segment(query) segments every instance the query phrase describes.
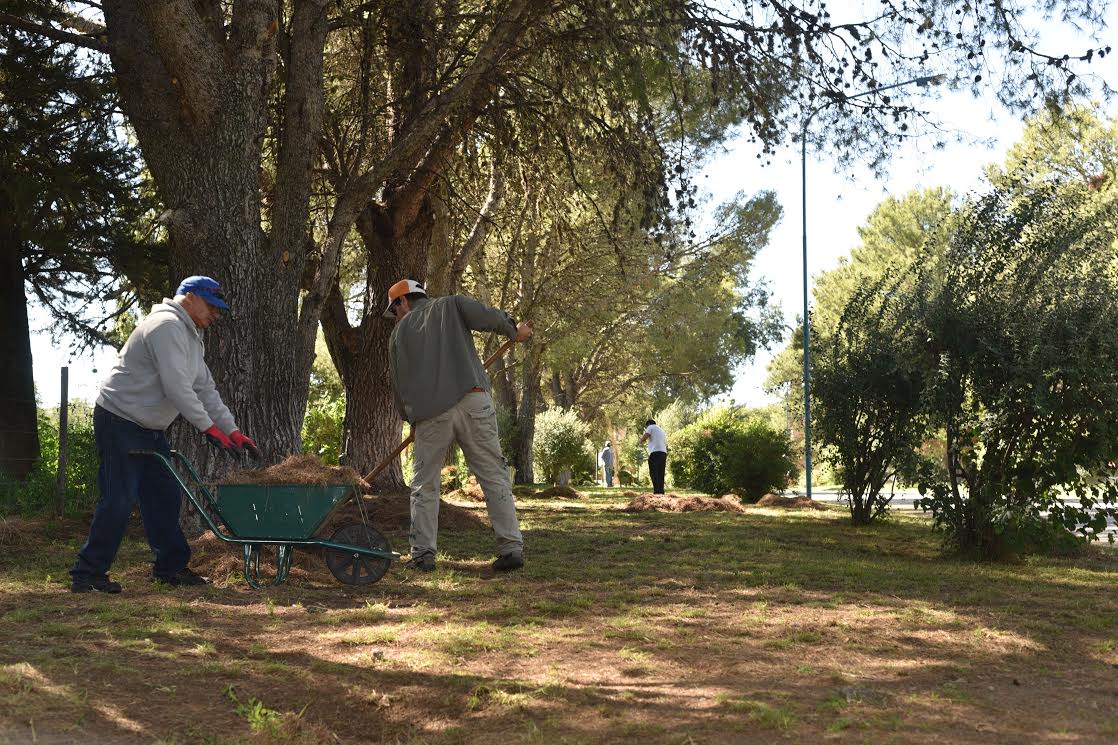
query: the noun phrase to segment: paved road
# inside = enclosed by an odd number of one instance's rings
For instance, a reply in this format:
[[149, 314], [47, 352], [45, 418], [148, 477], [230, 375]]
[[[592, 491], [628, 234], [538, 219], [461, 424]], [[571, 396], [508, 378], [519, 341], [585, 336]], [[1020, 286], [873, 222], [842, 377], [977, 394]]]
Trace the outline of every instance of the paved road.
[[[920, 498], [919, 492], [914, 489], [896, 490], [891, 506], [895, 509], [902, 510], [915, 510], [915, 500]], [[825, 503], [837, 503], [842, 501], [838, 491], [834, 489], [813, 489], [813, 499]], [[1118, 524], [1110, 517], [1106, 530], [1100, 536], [1100, 543], [1107, 544], [1109, 535], [1114, 535], [1118, 543]], [[1065, 500], [1068, 505], [1078, 505], [1078, 501], [1073, 499]], [[792, 492], [797, 495], [803, 492]]]

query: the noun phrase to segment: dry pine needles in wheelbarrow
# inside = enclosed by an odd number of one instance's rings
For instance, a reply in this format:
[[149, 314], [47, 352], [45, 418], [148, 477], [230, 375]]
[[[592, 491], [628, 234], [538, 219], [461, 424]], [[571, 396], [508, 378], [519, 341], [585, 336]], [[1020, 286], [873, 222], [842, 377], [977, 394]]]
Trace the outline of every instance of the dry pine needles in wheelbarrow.
[[[276, 549], [276, 575], [270, 584], [279, 585], [287, 578], [295, 547], [324, 549], [327, 566], [338, 581], [353, 585], [372, 584], [383, 576], [392, 561], [399, 558], [383, 535], [370, 526], [356, 483], [359, 478], [342, 478], [346, 475], [320, 463], [312, 456], [297, 456], [269, 469], [243, 471], [222, 483], [204, 484], [190, 461], [180, 453], [171, 450], [170, 456], [154, 451], [133, 451], [157, 459], [166, 467], [216, 536], [225, 542], [239, 544], [243, 548], [245, 580], [254, 588], [261, 588], [260, 561], [262, 549], [270, 546]], [[357, 503], [361, 520], [342, 526], [328, 539], [314, 537], [330, 517], [351, 500]]]

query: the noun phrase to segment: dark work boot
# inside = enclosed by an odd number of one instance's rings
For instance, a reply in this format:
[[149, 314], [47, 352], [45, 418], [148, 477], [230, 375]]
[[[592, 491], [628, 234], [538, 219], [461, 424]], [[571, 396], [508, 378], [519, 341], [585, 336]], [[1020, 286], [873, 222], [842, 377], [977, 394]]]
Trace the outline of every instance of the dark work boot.
[[197, 574], [188, 568], [184, 568], [176, 574], [168, 577], [154, 576], [153, 581], [173, 586], [197, 586], [209, 584], [208, 578]]
[[92, 577], [73, 577], [71, 585], [71, 592], [75, 593], [98, 592], [113, 594], [120, 593], [122, 588], [120, 584], [110, 580], [107, 575]]
[[523, 554], [519, 553], [507, 553], [499, 556], [492, 564], [492, 569], [496, 572], [510, 572], [522, 568], [524, 564]]
[[435, 556], [429, 553], [425, 553], [417, 556], [413, 557], [404, 565], [406, 569], [428, 572], [434, 571], [436, 567]]

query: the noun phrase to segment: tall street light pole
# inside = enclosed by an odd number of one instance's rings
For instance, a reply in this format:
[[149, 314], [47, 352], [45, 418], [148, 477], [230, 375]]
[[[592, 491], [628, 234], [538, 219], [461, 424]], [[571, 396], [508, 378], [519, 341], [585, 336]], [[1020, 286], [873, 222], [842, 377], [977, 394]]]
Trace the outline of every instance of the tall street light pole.
[[810, 389], [810, 334], [807, 223], [806, 168], [806, 139], [809, 126], [815, 115], [830, 105], [868, 95], [913, 84], [924, 86], [941, 83], [947, 76], [941, 74], [919, 77], [885, 86], [870, 89], [857, 93], [827, 100], [810, 111], [802, 126], [801, 134], [802, 220], [803, 252], [803, 371], [806, 495], [810, 500], [812, 493], [812, 483]]

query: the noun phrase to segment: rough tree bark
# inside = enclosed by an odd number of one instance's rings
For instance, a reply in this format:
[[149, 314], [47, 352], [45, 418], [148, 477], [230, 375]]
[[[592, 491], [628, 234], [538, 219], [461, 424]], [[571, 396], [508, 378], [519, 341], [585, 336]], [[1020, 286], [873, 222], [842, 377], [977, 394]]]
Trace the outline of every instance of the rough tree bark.
[[[239, 0], [233, 4], [231, 22], [226, 28], [218, 2], [106, 0], [104, 7], [110, 54], [123, 105], [166, 208], [163, 218], [171, 242], [169, 289], [184, 275], [210, 274], [223, 284], [233, 312], [206, 334], [207, 358], [222, 396], [244, 431], [253, 436], [272, 461], [299, 450], [321, 294], [313, 292], [300, 303], [312, 168], [316, 158], [323, 111], [322, 55], [327, 31], [324, 1], [298, 0], [286, 23], [271, 0]], [[271, 120], [271, 94], [281, 45], [285, 61], [275, 187], [271, 195], [270, 233], [263, 230], [260, 175], [264, 162], [262, 146]], [[210, 473], [223, 464], [211, 463], [202, 438], [186, 425], [171, 430], [176, 444]], [[328, 274], [334, 270], [327, 255], [318, 271]]]
[[517, 429], [519, 437], [512, 464], [515, 469], [515, 482], [519, 484], [535, 483], [533, 446], [535, 418], [539, 405], [539, 393], [541, 378], [541, 345], [533, 340], [526, 345], [521, 381], [522, 393], [519, 409], [517, 413]]
[[[386, 296], [372, 288], [386, 288], [403, 276], [423, 280], [426, 272], [426, 247], [429, 243], [432, 223], [429, 210], [420, 210], [414, 219], [405, 221], [391, 211], [369, 204], [357, 220], [358, 232], [367, 253], [367, 304], [370, 310], [356, 327], [349, 323], [339, 290], [336, 286], [323, 313], [323, 326], [328, 347], [346, 391], [346, 417], [342, 444], [347, 463], [364, 474], [376, 467], [400, 442], [402, 422], [394, 406], [389, 379], [387, 348], [394, 322], [381, 317]], [[374, 485], [378, 489], [399, 489], [405, 486], [398, 458], [379, 475]]]
[[39, 445], [31, 347], [23, 269], [16, 228], [4, 217], [11, 214], [11, 208], [0, 189], [0, 317], [4, 318], [0, 335], [0, 354], [5, 362], [0, 379], [0, 475], [23, 482], [39, 457]]

